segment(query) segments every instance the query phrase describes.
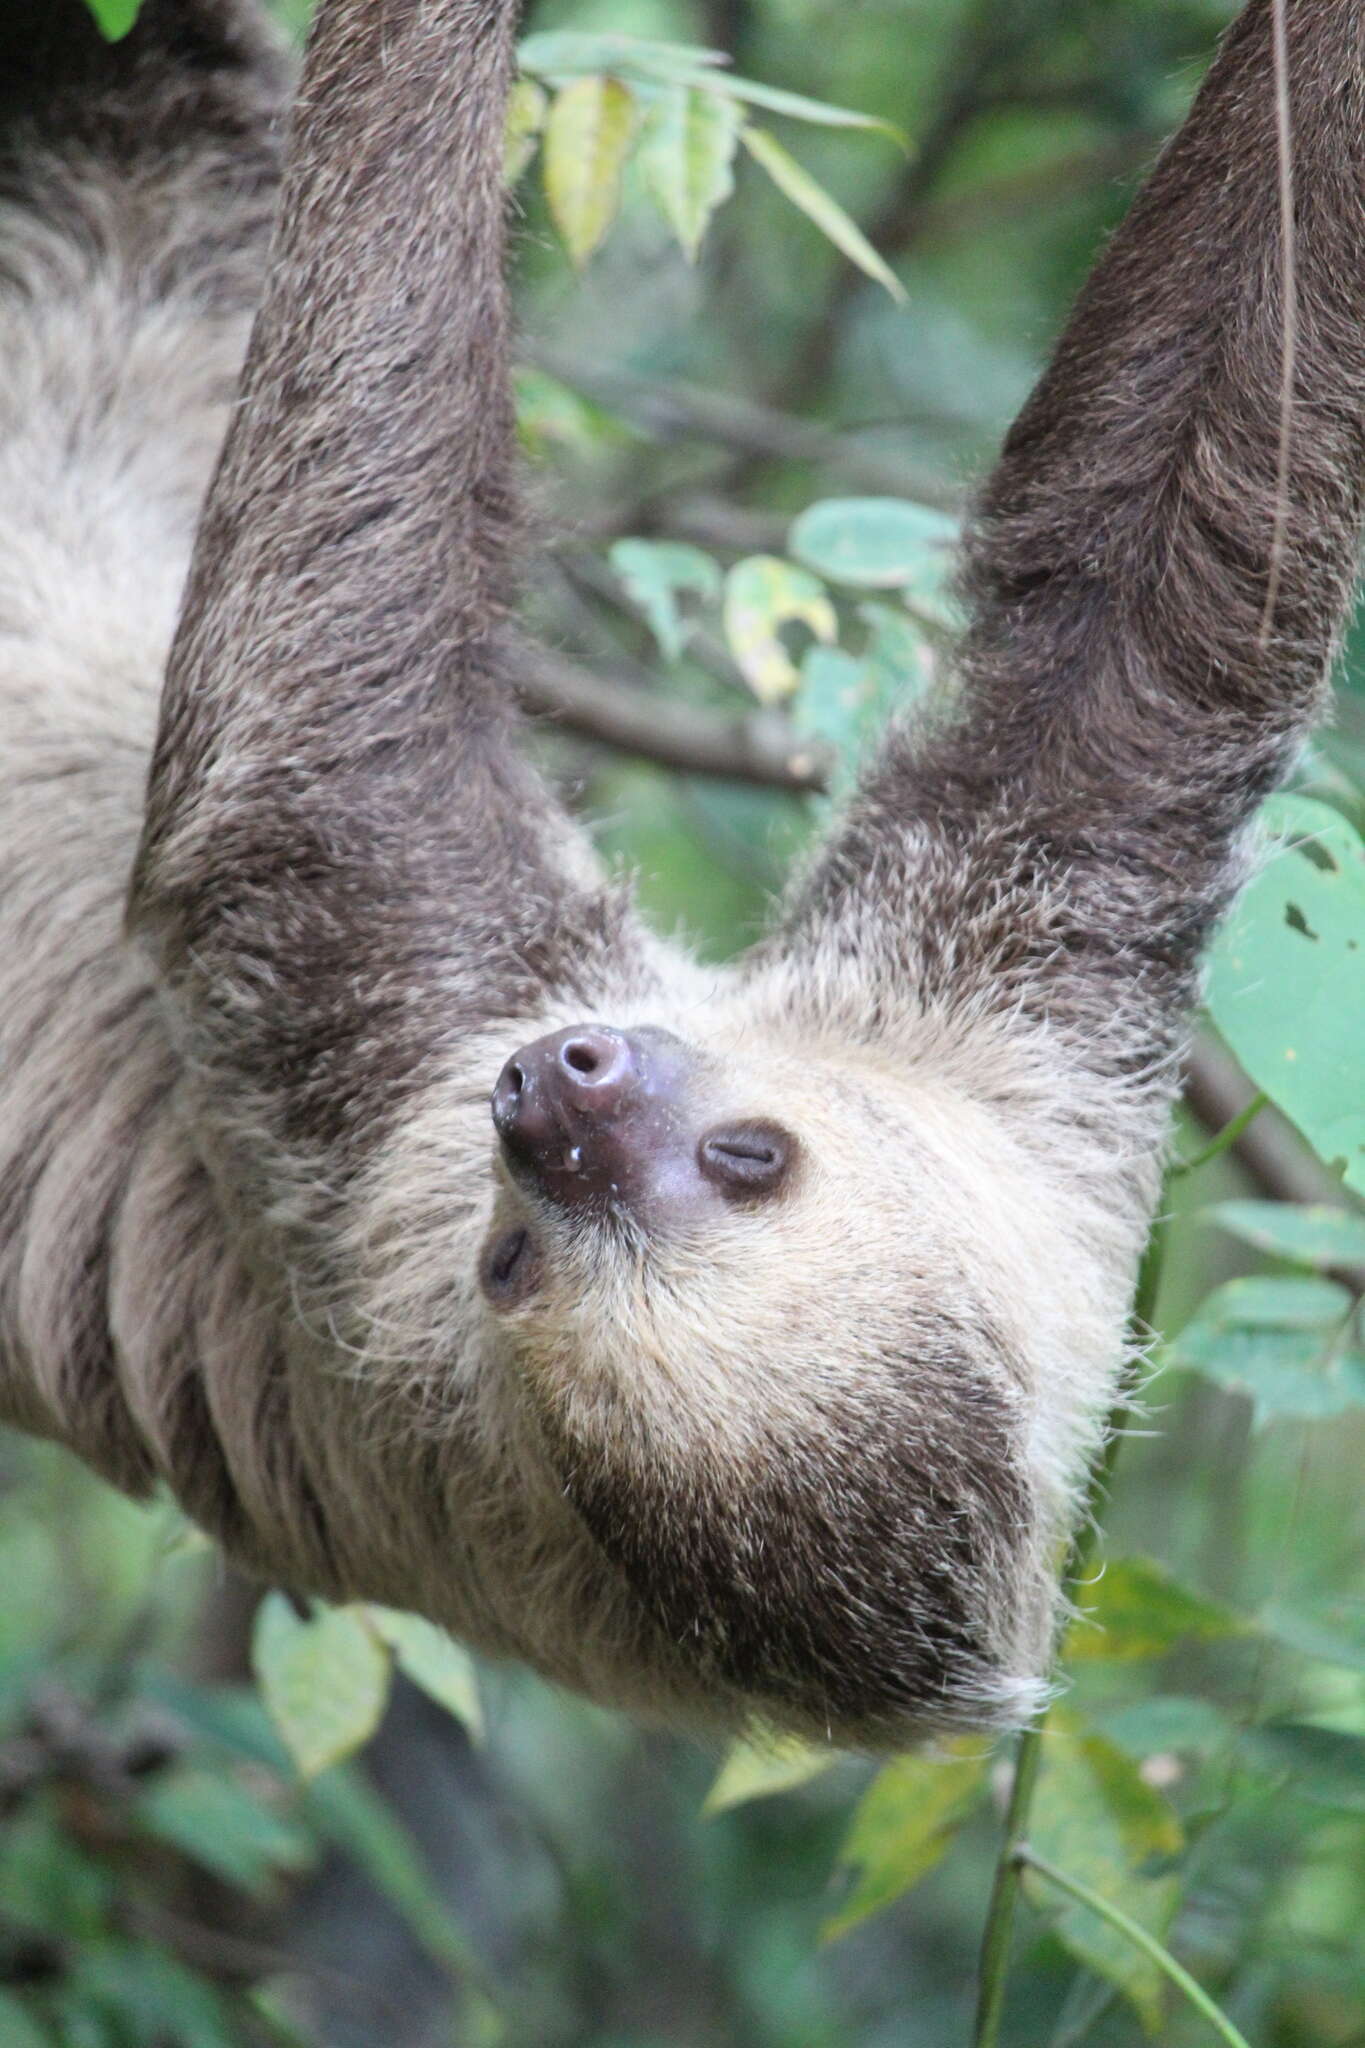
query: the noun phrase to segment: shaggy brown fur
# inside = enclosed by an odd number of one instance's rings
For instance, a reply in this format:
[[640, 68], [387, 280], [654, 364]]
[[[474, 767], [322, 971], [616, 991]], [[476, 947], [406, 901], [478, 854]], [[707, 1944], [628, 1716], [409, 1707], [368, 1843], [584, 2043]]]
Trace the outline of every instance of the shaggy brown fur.
[[[1124, 1323], [1202, 944], [1238, 875], [1241, 828], [1318, 710], [1353, 571], [1365, 412], [1365, 76], [1357, 0], [1288, 0], [1297, 179], [1300, 355], [1283, 582], [1269, 635], [1260, 635], [1274, 515], [1281, 319], [1268, 4], [1254, 0], [1082, 301], [985, 494], [966, 560], [972, 611], [955, 707], [927, 729], [894, 731], [771, 940], [721, 974], [653, 941], [515, 750], [502, 577], [513, 531], [500, 165], [512, 0], [323, 0], [290, 130], [274, 245], [262, 261], [281, 72], [245, 0], [149, 0], [129, 42], [106, 52], [65, 0], [11, 68], [1, 155], [0, 718], [6, 810], [0, 914], [0, 1409], [138, 1491], [160, 1476], [237, 1558], [300, 1588], [407, 1604], [604, 1699], [702, 1724], [763, 1717], [865, 1744], [1026, 1715], [1040, 1696], [1055, 1619], [1055, 1561], [1124, 1358]], [[572, 1150], [543, 1178], [491, 1131], [488, 1093], [509, 1055], [569, 1025], [611, 1026], [657, 1095], [627, 1193], [603, 1170], [578, 1200]], [[728, 1188], [707, 1142], [775, 1132], [784, 1170]], [[259, 266], [266, 292], [185, 582], [192, 524], [224, 426]], [[145, 801], [155, 693], [183, 589]], [[119, 904], [140, 826], [127, 939]]]

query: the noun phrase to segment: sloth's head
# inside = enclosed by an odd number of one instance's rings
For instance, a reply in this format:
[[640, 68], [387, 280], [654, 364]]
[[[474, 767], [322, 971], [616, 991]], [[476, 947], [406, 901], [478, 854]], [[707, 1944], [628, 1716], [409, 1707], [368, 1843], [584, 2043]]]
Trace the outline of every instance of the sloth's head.
[[1007, 1301], [980, 1291], [980, 1240], [999, 1228], [992, 1195], [962, 1169], [975, 1144], [949, 1101], [881, 1059], [748, 1028], [703, 1048], [663, 1030], [589, 1023], [534, 1040], [507, 1060], [492, 1095], [499, 1191], [479, 1273], [498, 1352], [560, 1489], [652, 1619], [708, 1688], [783, 1721], [871, 1742], [902, 1738], [918, 1721], [1013, 1719], [1028, 1702], [1017, 1674], [1039, 1655], [1048, 1603], [1020, 1569], [1036, 1514], [1024, 1454], [1026, 1396], [1012, 1351]]

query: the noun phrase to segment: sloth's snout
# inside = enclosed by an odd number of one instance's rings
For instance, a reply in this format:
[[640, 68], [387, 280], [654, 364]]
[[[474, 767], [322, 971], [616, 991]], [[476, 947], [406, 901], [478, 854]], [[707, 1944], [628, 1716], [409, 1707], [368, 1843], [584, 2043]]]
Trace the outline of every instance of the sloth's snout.
[[532, 1174], [542, 1190], [567, 1207], [591, 1196], [626, 1194], [636, 1177], [642, 1156], [657, 1136], [659, 1065], [640, 1038], [614, 1028], [595, 1024], [575, 1027], [547, 1036], [519, 1050], [505, 1065], [492, 1092], [492, 1118], [509, 1161]]

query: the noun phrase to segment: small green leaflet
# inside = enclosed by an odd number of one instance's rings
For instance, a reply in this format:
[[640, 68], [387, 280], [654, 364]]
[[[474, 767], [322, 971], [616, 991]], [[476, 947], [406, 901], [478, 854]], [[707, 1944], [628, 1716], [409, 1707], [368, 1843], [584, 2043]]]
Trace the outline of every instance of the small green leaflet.
[[507, 106], [504, 146], [504, 181], [509, 188], [516, 183], [534, 156], [549, 105], [548, 96], [540, 85], [530, 78], [519, 78], [513, 83]]
[[356, 1609], [319, 1607], [306, 1619], [297, 1615], [283, 1593], [268, 1594], [258, 1613], [253, 1643], [253, 1663], [270, 1716], [304, 1777], [312, 1777], [358, 1749], [375, 1732], [386, 1704], [390, 1679], [390, 1659]]
[[672, 86], [665, 91], [650, 110], [644, 124], [637, 158], [645, 185], [688, 258], [695, 262], [708, 224], [718, 207], [731, 195], [734, 185], [733, 164], [742, 118], [736, 103], [692, 86]]
[[377, 1634], [390, 1646], [403, 1673], [460, 1722], [474, 1741], [482, 1740], [484, 1725], [476, 1673], [469, 1652], [445, 1632], [423, 1618], [381, 1606], [368, 1605], [364, 1612]]
[[135, 21], [140, 10], [141, 0], [87, 0], [90, 11], [102, 34], [111, 42], [119, 40], [128, 33]]
[[836, 1751], [807, 1744], [797, 1738], [774, 1735], [737, 1741], [730, 1750], [705, 1799], [702, 1811], [708, 1815], [717, 1815], [756, 1798], [767, 1797], [801, 1787], [828, 1771], [839, 1758]]
[[1152, 1559], [1131, 1557], [1107, 1562], [1101, 1575], [1081, 1588], [1076, 1596], [1080, 1613], [1068, 1632], [1064, 1656], [1066, 1664], [1111, 1659], [1136, 1659], [1164, 1655], [1185, 1640], [1216, 1640], [1245, 1632], [1249, 1624], [1232, 1611], [1186, 1589]]
[[1313, 1267], [1365, 1267], [1365, 1214], [1327, 1206], [1242, 1200], [1220, 1203], [1202, 1211], [1203, 1218], [1264, 1253], [1295, 1263]]
[[794, 557], [832, 582], [870, 589], [895, 589], [912, 584], [928, 565], [938, 572], [958, 541], [959, 523], [942, 513], [909, 501], [891, 498], [829, 499], [812, 505], [793, 523], [788, 544]]
[[721, 593], [721, 573], [716, 561], [699, 549], [683, 543], [627, 538], [615, 542], [609, 551], [609, 560], [632, 601], [643, 613], [665, 659], [672, 661], [680, 658], [690, 633], [679, 608], [678, 595], [689, 592], [704, 601], [716, 601]]
[[907, 295], [894, 273], [870, 244], [850, 216], [767, 131], [750, 125], [741, 129], [741, 140], [749, 153], [785, 195], [862, 272], [883, 286], [893, 299], [904, 304]]
[[1365, 900], [1365, 843], [1346, 819], [1327, 805], [1302, 796], [1282, 795], [1268, 801], [1261, 815], [1268, 834], [1283, 841], [1241, 895], [1215, 941], [1210, 958], [1207, 999], [1210, 1015], [1249, 1076], [1299, 1128], [1326, 1163], [1343, 1171], [1347, 1185], [1365, 1195]]
[[619, 208], [621, 181], [635, 126], [636, 104], [630, 89], [615, 78], [592, 76], [575, 80], [558, 91], [545, 121], [543, 147], [544, 188], [553, 218], [574, 263], [581, 267], [599, 246]]
[[884, 1766], [860, 1802], [840, 1853], [840, 1865], [853, 1879], [846, 1900], [823, 1927], [826, 1940], [840, 1936], [917, 1884], [941, 1859], [985, 1785], [989, 1755], [978, 1740], [960, 1738], [943, 1745], [937, 1752], [901, 1757]]
[[179, 1848], [188, 1858], [230, 1884], [257, 1896], [267, 1893], [278, 1873], [306, 1868], [314, 1852], [305, 1834], [279, 1817], [246, 1782], [232, 1773], [215, 1774], [187, 1765], [157, 1777], [137, 1803], [136, 1816], [140, 1829]]
[[1198, 1371], [1211, 1381], [1252, 1398], [1256, 1426], [1281, 1418], [1325, 1419], [1365, 1405], [1365, 1359], [1352, 1332], [1354, 1300], [1346, 1289], [1319, 1277], [1291, 1276], [1282, 1278], [1256, 1277], [1231, 1281], [1214, 1290], [1177, 1336], [1163, 1349], [1163, 1361]]
[[[1179, 1821], [1165, 1800], [1144, 1782], [1134, 1761], [1101, 1735], [1080, 1735], [1073, 1726], [1056, 1720], [1045, 1734], [1043, 1766], [1030, 1827], [1030, 1840], [1041, 1855], [1103, 1895], [1158, 1939], [1164, 1939], [1179, 1901], [1179, 1878], [1168, 1867], [1184, 1846]], [[1163, 2024], [1163, 1979], [1156, 1965], [1119, 1932], [1078, 1903], [1066, 1903], [1054, 1922], [1057, 1934], [1077, 1960], [1104, 1977], [1133, 2004], [1147, 2034], [1157, 2036]], [[1058, 1893], [1026, 1872], [1025, 1883], [1034, 1904], [1050, 1914], [1057, 1908]]]

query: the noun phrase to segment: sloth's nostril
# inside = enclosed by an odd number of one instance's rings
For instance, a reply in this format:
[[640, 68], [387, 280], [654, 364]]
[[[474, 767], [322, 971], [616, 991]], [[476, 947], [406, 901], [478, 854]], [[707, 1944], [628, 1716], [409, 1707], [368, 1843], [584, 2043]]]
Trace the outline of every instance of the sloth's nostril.
[[525, 1082], [524, 1072], [520, 1065], [512, 1062], [505, 1071], [505, 1075], [507, 1086], [507, 1092], [514, 1098], [520, 1096], [524, 1088]]
[[576, 1072], [583, 1075], [592, 1075], [597, 1071], [600, 1064], [600, 1055], [591, 1044], [583, 1041], [571, 1041], [563, 1047], [561, 1056], [565, 1064]]

